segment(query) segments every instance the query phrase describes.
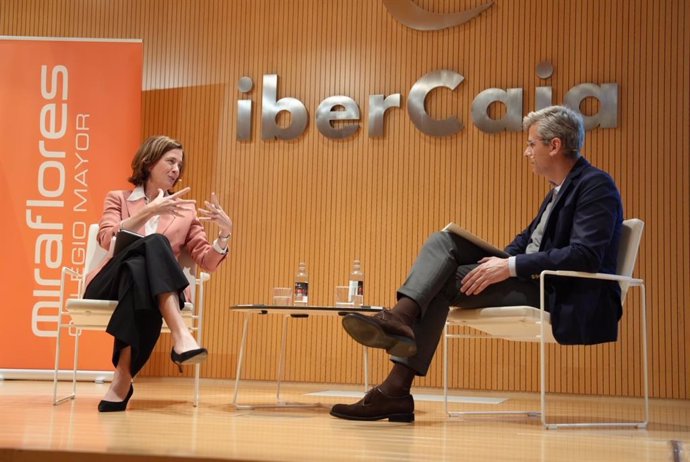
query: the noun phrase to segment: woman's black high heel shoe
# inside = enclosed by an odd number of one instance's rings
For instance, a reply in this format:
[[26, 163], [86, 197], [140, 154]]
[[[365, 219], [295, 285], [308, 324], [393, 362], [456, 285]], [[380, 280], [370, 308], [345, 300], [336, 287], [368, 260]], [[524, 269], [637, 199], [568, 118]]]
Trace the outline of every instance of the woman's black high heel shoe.
[[197, 364], [204, 361], [208, 357], [208, 352], [206, 348], [201, 348], [190, 350], [184, 352], [179, 354], [175, 352], [174, 347], [171, 351], [171, 358], [172, 362], [176, 364], [179, 368], [179, 372], [182, 373], [182, 365], [186, 365]]
[[117, 412], [126, 410], [127, 405], [129, 401], [133, 394], [133, 385], [130, 385], [129, 391], [127, 395], [123, 401], [116, 402], [112, 401], [101, 400], [98, 405], [98, 412]]

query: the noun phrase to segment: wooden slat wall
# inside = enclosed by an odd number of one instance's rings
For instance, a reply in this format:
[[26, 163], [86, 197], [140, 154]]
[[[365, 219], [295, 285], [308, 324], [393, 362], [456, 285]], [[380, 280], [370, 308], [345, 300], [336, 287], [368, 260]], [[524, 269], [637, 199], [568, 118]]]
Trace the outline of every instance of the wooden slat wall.
[[[193, 196], [200, 201], [216, 190], [235, 222], [231, 257], [212, 278], [206, 302], [205, 343], [213, 354], [202, 370], [205, 377], [233, 378], [241, 331], [241, 317], [229, 313], [230, 304], [270, 301], [270, 287], [290, 285], [299, 260], [307, 261], [314, 303], [333, 303], [333, 287], [346, 281], [353, 258], [361, 258], [366, 277], [366, 300], [371, 304], [389, 305], [425, 237], [452, 219], [501, 246], [530, 221], [547, 189], [544, 180], [532, 175], [522, 155], [524, 133], [483, 134], [471, 124], [470, 109], [474, 96], [485, 88], [524, 88], [524, 112], [534, 108], [535, 87], [549, 84], [558, 103], [569, 88], [583, 82], [620, 84], [619, 128], [587, 132], [586, 157], [612, 174], [621, 189], [627, 217], [639, 217], [647, 223], [636, 274], [647, 280], [653, 396], [690, 399], [690, 322], [687, 318], [690, 301], [690, 135], [690, 6], [686, 0], [520, 0], [500, 0], [480, 17], [458, 28], [428, 34], [407, 29], [392, 19], [379, 0], [199, 0], [114, 0], [106, 2], [79, 0], [0, 0], [0, 34], [7, 35], [143, 38], [145, 55], [142, 137], [162, 132], [180, 139], [186, 146], [190, 165], [184, 183], [193, 187]], [[639, 293], [627, 298], [619, 343], [592, 348], [551, 348], [550, 390], [613, 395], [640, 395], [641, 381], [627, 378], [640, 367]], [[361, 351], [332, 319], [291, 320], [287, 380], [354, 383], [361, 381]], [[534, 346], [495, 341], [454, 345], [451, 386], [472, 389], [537, 390], [537, 350]], [[466, 126], [459, 135], [434, 139], [415, 130], [404, 107], [411, 85], [426, 72], [445, 67], [459, 71], [466, 79], [455, 92], [437, 91], [427, 99], [433, 117], [457, 114]], [[265, 142], [260, 139], [261, 80], [266, 73], [279, 74], [278, 97], [298, 97], [310, 111], [309, 127], [299, 140]], [[358, 101], [363, 117], [359, 134], [342, 142], [320, 136], [313, 118], [320, 100], [340, 93]], [[281, 319], [254, 319], [248, 350], [246, 378], [274, 379]], [[246, 75], [254, 79], [253, 139], [248, 142], [236, 142], [236, 111], [237, 79]], [[383, 139], [367, 137], [368, 95], [402, 94], [404, 108], [389, 111]], [[160, 376], [174, 373], [168, 358], [170, 343], [164, 337], [145, 373]], [[454, 11], [479, 5], [477, 0], [415, 0], [418, 5], [433, 11]], [[390, 366], [385, 355], [373, 352], [373, 381], [381, 381]], [[440, 354], [419, 385], [441, 386]], [[553, 63], [555, 74], [545, 82], [536, 76], [535, 67], [543, 59]], [[588, 102], [583, 109], [595, 113], [596, 107]]]

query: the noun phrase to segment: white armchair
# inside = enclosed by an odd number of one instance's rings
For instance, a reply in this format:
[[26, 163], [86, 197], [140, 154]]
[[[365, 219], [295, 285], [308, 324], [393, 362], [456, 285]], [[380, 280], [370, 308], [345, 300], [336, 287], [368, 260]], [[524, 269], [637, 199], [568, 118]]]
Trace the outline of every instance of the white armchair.
[[[565, 427], [627, 427], [646, 428], [649, 418], [649, 405], [646, 318], [646, 298], [644, 280], [632, 278], [644, 226], [640, 219], [630, 219], [623, 222], [617, 265], [617, 274], [590, 273], [571, 271], [555, 271], [545, 270], [540, 273], [540, 307], [523, 306], [493, 307], [474, 309], [451, 308], [444, 331], [444, 351], [443, 374], [445, 411], [450, 417], [471, 414], [517, 414], [540, 415], [542, 424], [549, 429]], [[641, 307], [640, 340], [642, 345], [643, 403], [643, 420], [638, 422], [591, 422], [569, 423], [548, 423], [546, 413], [546, 365], [545, 347], [546, 343], [556, 343], [552, 333], [549, 313], [544, 309], [545, 303], [544, 283], [547, 276], [573, 278], [586, 278], [615, 281], [619, 282], [621, 289], [621, 298], [623, 303], [629, 287], [639, 287], [641, 291]], [[540, 344], [539, 352], [540, 374], [540, 411], [476, 411], [472, 412], [448, 411], [448, 340], [458, 338], [498, 338], [514, 341], [536, 342]], [[450, 326], [464, 326], [480, 332], [479, 334], [453, 334], [448, 331]]]
[[[83, 331], [104, 331], [117, 304], [117, 301], [87, 299], [83, 298], [85, 276], [109, 254], [97, 243], [98, 224], [91, 224], [89, 228], [84, 267], [80, 272], [68, 267], [63, 267], [61, 273], [60, 296], [60, 309], [57, 328], [53, 390], [53, 404], [56, 405], [76, 397], [76, 386], [80, 337]], [[180, 258], [181, 266], [190, 283], [192, 303], [187, 302], [181, 311], [185, 324], [201, 346], [202, 340], [204, 285], [210, 278], [209, 274], [200, 271], [197, 278], [196, 265], [189, 255], [185, 251]], [[63, 398], [57, 398], [58, 380], [63, 332], [66, 328], [68, 335], [75, 337], [72, 376], [72, 392]], [[200, 364], [195, 364], [193, 405], [197, 407], [199, 400]], [[67, 294], [70, 277], [78, 282], [76, 298], [68, 298]], [[162, 332], [169, 332], [165, 322], [163, 322]], [[115, 246], [112, 240], [111, 249]]]

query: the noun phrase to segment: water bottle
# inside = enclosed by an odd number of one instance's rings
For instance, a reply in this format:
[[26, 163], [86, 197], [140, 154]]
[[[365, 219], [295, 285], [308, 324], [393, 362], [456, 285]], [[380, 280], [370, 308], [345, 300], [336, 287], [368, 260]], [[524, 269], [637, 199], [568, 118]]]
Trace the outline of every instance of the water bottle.
[[302, 262], [298, 264], [298, 270], [295, 277], [294, 294], [294, 305], [299, 305], [304, 306], [308, 305], [308, 285], [309, 287], [308, 279], [308, 275], [306, 267], [306, 263]]
[[353, 262], [353, 267], [349, 279], [349, 298], [354, 306], [363, 306], [364, 288], [364, 275], [361, 269], [361, 262], [356, 258]]

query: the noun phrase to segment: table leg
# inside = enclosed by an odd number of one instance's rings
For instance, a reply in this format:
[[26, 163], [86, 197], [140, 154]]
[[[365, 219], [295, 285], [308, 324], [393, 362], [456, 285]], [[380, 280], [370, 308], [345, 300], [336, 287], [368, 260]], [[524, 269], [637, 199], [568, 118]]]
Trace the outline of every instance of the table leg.
[[285, 315], [283, 321], [283, 327], [281, 339], [281, 347], [279, 355], [277, 374], [276, 399], [277, 403], [281, 403], [280, 396], [280, 389], [282, 381], [284, 377], [285, 361], [285, 355], [287, 334], [288, 324], [289, 315]]
[[238, 394], [240, 379], [241, 375], [247, 336], [249, 319], [250, 314], [245, 312], [243, 327], [243, 331], [240, 350], [238, 357], [238, 361], [236, 371], [235, 389], [232, 404], [236, 406]]
[[286, 315], [283, 320], [283, 326], [279, 356], [277, 374], [276, 399], [276, 404], [241, 404], [237, 403], [238, 392], [246, 345], [250, 313], [245, 313], [243, 332], [240, 350], [238, 358], [234, 395], [232, 403], [236, 409], [247, 410], [262, 408], [299, 407], [322, 407], [320, 403], [294, 403], [280, 401], [280, 392], [281, 384], [284, 378], [285, 370], [285, 356], [287, 339], [288, 319], [291, 315]]

